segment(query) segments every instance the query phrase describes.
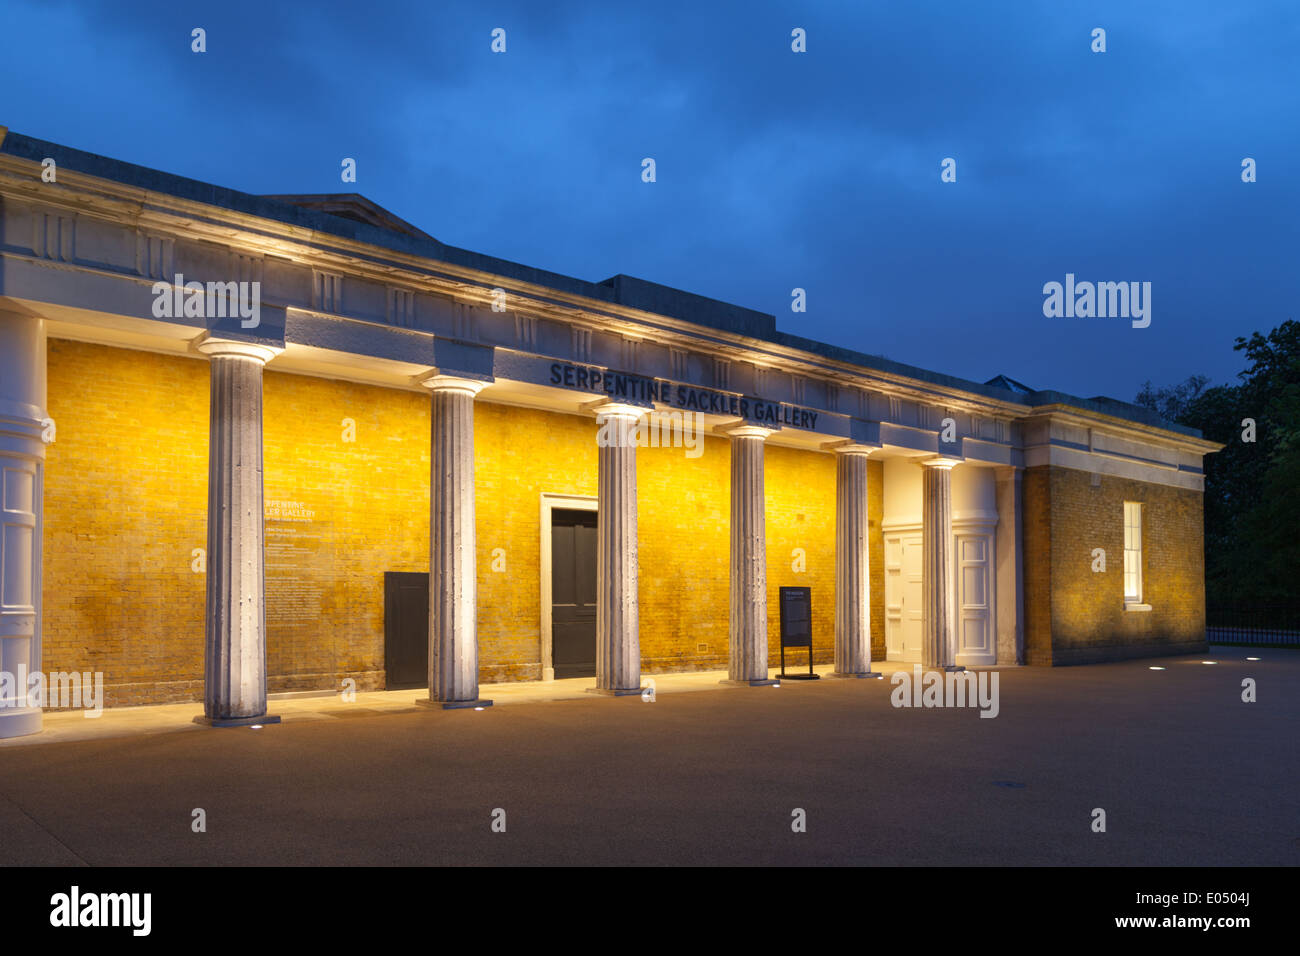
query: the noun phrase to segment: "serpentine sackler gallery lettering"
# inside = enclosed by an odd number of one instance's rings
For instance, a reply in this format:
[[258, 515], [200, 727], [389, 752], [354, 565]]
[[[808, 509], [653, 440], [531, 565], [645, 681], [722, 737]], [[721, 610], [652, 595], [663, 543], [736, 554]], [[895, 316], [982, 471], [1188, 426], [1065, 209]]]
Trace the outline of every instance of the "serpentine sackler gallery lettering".
[[315, 510], [307, 507], [303, 502], [291, 500], [275, 499], [268, 499], [264, 505], [264, 520], [279, 521], [293, 521], [310, 522], [314, 520], [316, 514]]
[[819, 413], [779, 403], [747, 398], [733, 394], [682, 385], [657, 379], [619, 373], [592, 366], [579, 366], [563, 363], [553, 363], [550, 367], [550, 383], [640, 402], [655, 402], [686, 410], [743, 418], [751, 421], [815, 430]]

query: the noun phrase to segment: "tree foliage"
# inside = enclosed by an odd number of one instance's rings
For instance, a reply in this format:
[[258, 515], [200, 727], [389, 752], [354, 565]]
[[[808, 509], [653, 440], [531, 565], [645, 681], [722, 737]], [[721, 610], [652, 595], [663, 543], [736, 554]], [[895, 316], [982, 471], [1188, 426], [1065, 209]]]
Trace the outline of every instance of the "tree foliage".
[[[1204, 500], [1207, 602], [1217, 606], [1251, 606], [1293, 603], [1298, 599], [1295, 577], [1300, 568], [1300, 454], [1300, 323], [1289, 319], [1270, 332], [1237, 339], [1234, 348], [1245, 354], [1248, 365], [1238, 376], [1240, 382], [1207, 388], [1208, 379], [1198, 374], [1179, 384], [1156, 389], [1147, 381], [1135, 400], [1171, 421], [1199, 429], [1206, 438], [1224, 444], [1222, 451], [1206, 456]], [[1254, 442], [1249, 439], [1249, 419], [1254, 421]]]

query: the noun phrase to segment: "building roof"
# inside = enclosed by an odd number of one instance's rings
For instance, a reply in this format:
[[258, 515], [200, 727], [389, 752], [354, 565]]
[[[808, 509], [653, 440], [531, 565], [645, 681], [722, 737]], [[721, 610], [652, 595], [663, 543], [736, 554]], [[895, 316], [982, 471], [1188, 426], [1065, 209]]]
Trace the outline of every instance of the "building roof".
[[776, 344], [856, 366], [1029, 406], [1066, 405], [1200, 438], [1200, 431], [1165, 421], [1152, 410], [1105, 396], [1086, 399], [1051, 390], [1034, 390], [1001, 374], [983, 384], [778, 331], [774, 315], [621, 274], [596, 283], [447, 245], [358, 194], [297, 194], [255, 195], [143, 167], [1, 129], [0, 153], [38, 163], [49, 156], [61, 168], [186, 200], [203, 203], [384, 248], [664, 316], [757, 340]]
[[989, 380], [985, 384], [1005, 389], [1019, 394], [1026, 395], [1033, 394], [1035, 390], [1024, 384], [1005, 375], [1000, 374]]

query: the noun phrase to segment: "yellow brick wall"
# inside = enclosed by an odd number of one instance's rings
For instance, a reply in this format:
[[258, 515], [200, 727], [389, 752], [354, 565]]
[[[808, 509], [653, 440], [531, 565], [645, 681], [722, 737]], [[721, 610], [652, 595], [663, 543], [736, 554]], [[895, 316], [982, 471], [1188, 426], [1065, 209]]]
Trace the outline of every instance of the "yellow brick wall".
[[[769, 664], [778, 667], [780, 658], [780, 621], [779, 588], [786, 585], [811, 588], [814, 663], [830, 663], [834, 657], [836, 463], [834, 454], [768, 446], [765, 452], [765, 480], [767, 531], [768, 611]], [[793, 647], [786, 652], [786, 667], [794, 673], [806, 668], [807, 650]], [[794, 550], [803, 551], [802, 561]], [[800, 562], [805, 570], [796, 570]]]
[[[476, 524], [478, 559], [478, 626], [481, 681], [540, 679], [540, 505], [542, 493], [595, 496], [597, 492], [596, 421], [582, 416], [551, 413], [479, 401], [475, 409]], [[505, 571], [492, 571], [493, 551], [504, 550]], [[428, 571], [427, 557], [421, 569]]]
[[[641, 639], [645, 673], [727, 667], [729, 621], [729, 496], [730, 452], [728, 439], [708, 436], [702, 456], [689, 460], [680, 449], [642, 448], [638, 450]], [[834, 652], [834, 529], [836, 466], [832, 454], [767, 445], [765, 452], [766, 527], [768, 571], [769, 664], [778, 666], [780, 650], [779, 588], [783, 586], [807, 586], [812, 589], [815, 663], [831, 663]], [[883, 465], [876, 460], [868, 464], [873, 658], [884, 658], [882, 495]], [[786, 665], [794, 671], [807, 661], [804, 649], [790, 649]], [[793, 549], [805, 551], [804, 571], [795, 571]]]
[[[430, 397], [426, 394], [321, 379], [266, 370], [263, 383], [264, 490], [266, 504], [267, 682], [271, 691], [338, 688], [343, 677], [355, 679], [359, 691], [384, 687], [384, 572], [428, 570]], [[293, 502], [310, 514], [310, 520], [282, 520], [276, 513], [275, 502]]]
[[640, 631], [643, 669], [646, 673], [727, 668], [729, 621], [729, 503], [730, 457], [729, 439], [705, 435], [702, 455], [689, 459], [682, 448], [639, 448], [637, 454]]
[[48, 341], [48, 409], [57, 426], [56, 440], [47, 447], [44, 498], [43, 610], [43, 664], [45, 671], [103, 671], [107, 704], [202, 698], [205, 576], [191, 570], [192, 549], [206, 547], [208, 391], [208, 362], [57, 340]]
[[[1103, 475], [1095, 486], [1089, 473], [1073, 469], [1051, 468], [1052, 544], [1052, 628], [1053, 662], [1060, 665], [1165, 653], [1187, 652], [1205, 649], [1205, 615], [1202, 500], [1201, 492]], [[1142, 502], [1143, 601], [1153, 609], [1143, 612], [1123, 610], [1123, 502]], [[1105, 549], [1106, 572], [1092, 572], [1092, 549]]]
[[[59, 432], [48, 452], [45, 495], [44, 636], [46, 670], [103, 670], [109, 705], [202, 698], [205, 576], [191, 570], [192, 549], [206, 547], [208, 362], [201, 359], [55, 340], [48, 345], [49, 407]], [[384, 687], [384, 572], [428, 569], [429, 396], [269, 370], [264, 375], [264, 483], [266, 500], [268, 684], [271, 691], [337, 687], [348, 676], [362, 689]], [[483, 681], [538, 678], [540, 671], [540, 493], [596, 495], [595, 422], [589, 418], [479, 402], [475, 414], [480, 667]], [[700, 458], [688, 458], [681, 447], [638, 450], [641, 634], [645, 672], [726, 667], [728, 622], [729, 442], [709, 435]], [[832, 455], [770, 446], [766, 455], [770, 646], [774, 663], [779, 649], [779, 586], [805, 583], [813, 588], [816, 660], [830, 661], [833, 653], [835, 468]], [[872, 462], [873, 634], [880, 643], [879, 464]], [[805, 549], [807, 571], [793, 572], [791, 551]], [[505, 570], [493, 570], [495, 550], [501, 549]]]
[[1022, 487], [1023, 596], [1025, 660], [1030, 665], [1052, 665], [1052, 627], [1051, 596], [1052, 580], [1051, 467], [1038, 466], [1025, 469]]
[[[1205, 614], [1202, 497], [1200, 492], [1105, 475], [1094, 485], [1091, 472], [1052, 466], [1027, 468], [1024, 488], [1026, 641], [1027, 661], [1032, 664], [1068, 664], [1200, 650], [1205, 648]], [[1125, 611], [1123, 591], [1123, 502], [1136, 501], [1143, 503], [1143, 599], [1151, 611]], [[1105, 550], [1106, 571], [1093, 571], [1093, 550]]]

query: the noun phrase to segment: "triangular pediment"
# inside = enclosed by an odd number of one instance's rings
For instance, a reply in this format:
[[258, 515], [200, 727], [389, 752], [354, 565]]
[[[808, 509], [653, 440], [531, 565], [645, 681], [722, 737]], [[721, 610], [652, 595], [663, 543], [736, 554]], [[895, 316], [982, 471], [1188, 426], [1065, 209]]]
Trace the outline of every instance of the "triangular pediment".
[[358, 193], [341, 194], [277, 194], [264, 197], [308, 209], [366, 224], [417, 238], [433, 240], [431, 236]]

